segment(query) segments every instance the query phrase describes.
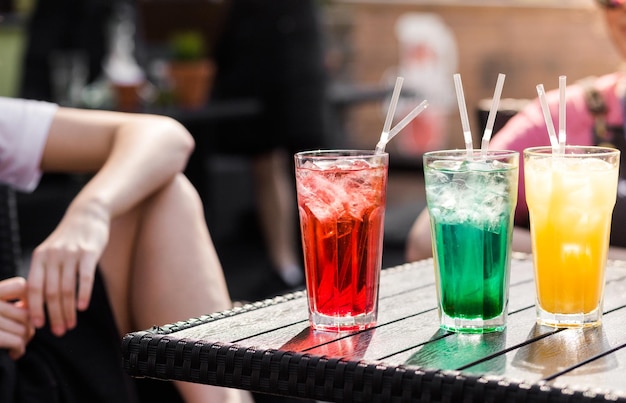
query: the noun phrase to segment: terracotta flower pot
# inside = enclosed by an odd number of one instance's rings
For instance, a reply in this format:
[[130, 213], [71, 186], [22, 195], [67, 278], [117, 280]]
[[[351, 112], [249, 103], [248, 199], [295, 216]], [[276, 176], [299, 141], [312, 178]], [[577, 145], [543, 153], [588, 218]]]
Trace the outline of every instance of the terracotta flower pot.
[[170, 61], [168, 67], [168, 73], [172, 88], [174, 98], [178, 105], [184, 108], [195, 109], [202, 107], [206, 104], [215, 73], [215, 64], [210, 60], [205, 59], [193, 61]]
[[125, 112], [137, 112], [141, 106], [141, 98], [139, 93], [144, 83], [140, 81], [140, 83], [131, 84], [121, 83], [112, 83], [111, 86], [114, 92], [117, 108], [117, 110]]

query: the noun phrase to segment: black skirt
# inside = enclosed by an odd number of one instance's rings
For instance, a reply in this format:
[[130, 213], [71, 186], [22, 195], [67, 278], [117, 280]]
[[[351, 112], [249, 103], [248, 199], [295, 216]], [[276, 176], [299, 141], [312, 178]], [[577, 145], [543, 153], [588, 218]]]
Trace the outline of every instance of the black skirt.
[[[117, 330], [102, 279], [97, 270], [91, 302], [88, 310], [78, 313], [78, 326], [61, 337], [53, 336], [48, 326], [38, 330], [35, 336], [28, 346], [26, 354], [16, 362], [12, 361], [4, 350], [0, 355], [0, 402], [33, 403], [69, 403], [98, 402], [135, 403], [143, 401], [182, 401], [170, 382], [151, 380], [136, 380], [126, 374], [121, 365], [121, 338]], [[164, 400], [160, 400], [165, 396], [169, 396]]]

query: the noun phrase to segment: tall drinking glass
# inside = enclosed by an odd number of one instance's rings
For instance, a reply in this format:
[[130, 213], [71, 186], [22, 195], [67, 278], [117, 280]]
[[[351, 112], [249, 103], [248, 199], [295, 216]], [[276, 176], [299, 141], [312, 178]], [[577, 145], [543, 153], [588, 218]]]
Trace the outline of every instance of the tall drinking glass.
[[388, 165], [388, 154], [354, 150], [305, 151], [295, 155], [295, 168], [297, 192], [305, 266], [306, 284], [311, 325], [317, 330], [344, 331], [369, 328], [377, 322], [379, 280], [382, 258], [382, 247]]
[[620, 152], [612, 148], [588, 146], [567, 146], [563, 155], [553, 155], [551, 147], [538, 147], [524, 150], [524, 166], [526, 198], [530, 215], [530, 226], [537, 293], [536, 309], [539, 324], [557, 327], [587, 327], [599, 325], [601, 321], [604, 284], [604, 272], [608, 251], [612, 214], [616, 200]]
[[468, 157], [467, 150], [446, 150], [427, 153], [423, 155], [426, 197], [431, 223], [431, 231], [440, 321], [440, 326], [445, 330], [467, 333], [484, 333], [503, 330], [507, 325], [509, 276], [514, 212], [517, 201], [519, 158], [519, 152], [502, 150], [487, 151], [484, 155], [477, 149]]

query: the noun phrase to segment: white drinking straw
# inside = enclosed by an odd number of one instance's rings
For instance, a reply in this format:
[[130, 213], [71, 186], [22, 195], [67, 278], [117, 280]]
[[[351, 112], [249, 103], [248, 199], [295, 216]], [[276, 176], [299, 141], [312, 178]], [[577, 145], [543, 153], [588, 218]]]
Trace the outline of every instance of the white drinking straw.
[[559, 152], [563, 154], [566, 142], [566, 76], [563, 75], [559, 77], [559, 89], [560, 93], [559, 104], [559, 131], [558, 136], [559, 148]]
[[392, 121], [395, 114], [395, 110], [398, 102], [399, 97], [403, 82], [403, 77], [397, 77], [396, 81], [390, 102], [388, 110], [381, 134], [380, 139], [376, 147], [376, 152], [380, 152], [384, 151], [384, 147], [389, 140], [389, 135], [391, 128]]
[[428, 101], [424, 100], [408, 114], [394, 127], [389, 132], [385, 139], [381, 138], [376, 147], [375, 153], [380, 153], [384, 152], [386, 144], [394, 137], [407, 125], [425, 109], [426, 109], [428, 105]]
[[547, 101], [543, 84], [539, 84], [536, 88], [544, 117], [550, 140], [551, 145], [554, 151], [558, 152], [558, 140], [556, 135], [554, 126]]
[[458, 73], [454, 75], [454, 80], [456, 91], [457, 98], [460, 114], [461, 119], [464, 138], [465, 143], [467, 151], [467, 155], [471, 158], [473, 149], [472, 138], [469, 122], [464, 94], [462, 84], [461, 77]]
[[496, 116], [499, 106], [500, 100], [505, 78], [505, 74], [500, 73], [498, 77], [490, 111], [488, 117], [485, 129], [483, 135], [481, 145], [481, 155], [485, 155], [487, 153], [489, 144], [492, 134]]
[[389, 133], [387, 142], [389, 141], [396, 135], [409, 123], [425, 109], [428, 107], [428, 101], [424, 100], [400, 121]]

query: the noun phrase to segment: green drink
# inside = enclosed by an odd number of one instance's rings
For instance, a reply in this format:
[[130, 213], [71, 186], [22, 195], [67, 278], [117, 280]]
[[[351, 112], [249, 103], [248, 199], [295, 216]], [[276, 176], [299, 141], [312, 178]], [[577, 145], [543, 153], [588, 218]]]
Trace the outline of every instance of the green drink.
[[511, 151], [490, 151], [483, 156], [476, 150], [469, 159], [466, 150], [428, 152], [424, 156], [424, 167], [427, 203], [430, 215], [433, 252], [438, 291], [438, 305], [442, 328], [457, 332], [480, 333], [505, 329], [508, 304], [508, 285], [514, 212], [517, 200], [519, 153]]
[[[444, 224], [445, 218], [438, 217], [433, 220], [437, 255], [439, 266], [439, 281], [447, 286], [441, 290], [441, 303], [443, 311], [453, 318], [483, 319], [496, 317], [504, 311], [506, 277], [502, 267], [506, 267], [509, 258], [508, 247], [508, 236], [483, 230], [468, 224]], [[500, 221], [500, 231], [506, 235], [509, 231], [509, 222], [506, 218]], [[444, 247], [453, 244], [459, 245], [466, 244], [472, 247]]]

